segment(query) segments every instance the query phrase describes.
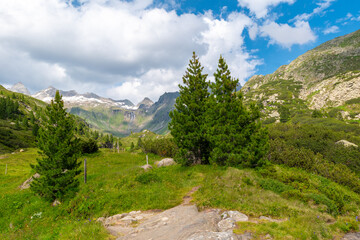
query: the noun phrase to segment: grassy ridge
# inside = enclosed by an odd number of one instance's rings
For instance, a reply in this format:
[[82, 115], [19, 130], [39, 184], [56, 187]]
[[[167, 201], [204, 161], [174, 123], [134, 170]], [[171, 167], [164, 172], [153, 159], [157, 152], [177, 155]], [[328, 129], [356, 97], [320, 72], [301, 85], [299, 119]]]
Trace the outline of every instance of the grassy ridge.
[[[194, 186], [203, 186], [194, 196], [195, 202], [202, 208], [211, 207], [238, 210], [249, 215], [252, 220], [262, 215], [287, 220], [280, 223], [261, 222], [257, 223], [241, 223], [236, 231], [239, 233], [250, 230], [254, 233], [255, 240], [269, 233], [275, 239], [330, 239], [335, 235], [339, 235], [358, 228], [356, 217], [359, 213], [360, 196], [350, 190], [331, 181], [295, 168], [289, 168], [273, 165], [257, 170], [226, 168], [211, 166], [182, 167], [177, 165], [165, 168], [158, 168], [146, 173], [138, 167], [145, 164], [145, 155], [122, 152], [118, 154], [104, 149], [95, 154], [83, 156], [81, 160], [86, 157], [88, 161], [88, 184], [81, 182], [80, 191], [75, 198], [63, 203], [57, 207], [52, 207], [28, 190], [19, 190], [18, 186], [32, 175], [29, 163], [34, 163], [37, 156], [37, 149], [29, 149], [23, 153], [3, 155], [0, 161], [0, 239], [109, 239], [110, 237], [104, 228], [93, 220], [101, 216], [107, 216], [134, 210], [167, 209], [180, 204], [184, 195]], [[159, 159], [156, 155], [149, 155], [150, 164]], [[8, 164], [8, 174], [4, 176], [5, 164]], [[338, 198], [334, 192], [340, 192], [342, 197]], [[78, 177], [82, 180], [82, 175]]]

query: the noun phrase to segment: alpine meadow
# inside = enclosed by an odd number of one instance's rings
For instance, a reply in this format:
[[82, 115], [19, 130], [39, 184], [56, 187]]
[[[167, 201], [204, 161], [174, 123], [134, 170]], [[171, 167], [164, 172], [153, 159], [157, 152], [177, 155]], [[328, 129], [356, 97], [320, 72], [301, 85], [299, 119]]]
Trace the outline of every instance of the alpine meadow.
[[200, 240], [329, 239], [360, 240], [360, 55], [359, 4], [354, 0], [346, 2], [337, 0], [262, 0], [194, 1], [86, 0], [35, 0], [31, 1], [11, 0], [0, 4], [0, 92], [0, 239], [34, 239]]

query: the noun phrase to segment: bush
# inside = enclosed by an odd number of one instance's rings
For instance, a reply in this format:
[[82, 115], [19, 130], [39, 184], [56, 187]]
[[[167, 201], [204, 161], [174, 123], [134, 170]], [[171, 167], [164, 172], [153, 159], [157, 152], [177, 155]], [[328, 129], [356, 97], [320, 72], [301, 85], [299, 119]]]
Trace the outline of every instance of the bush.
[[80, 142], [81, 149], [82, 153], [94, 153], [98, 151], [98, 148], [97, 141], [91, 138], [87, 139], [82, 139]]
[[287, 144], [286, 142], [282, 140], [277, 139], [270, 141], [270, 149], [268, 155], [268, 160], [273, 163], [286, 165], [290, 167], [294, 167], [301, 168], [305, 170], [319, 175], [332, 180], [337, 183], [347, 186], [355, 192], [360, 193], [360, 181], [359, 177], [346, 166], [342, 164], [336, 164], [329, 162], [320, 154], [316, 154], [309, 149], [301, 148], [299, 149]]
[[178, 148], [172, 138], [160, 138], [153, 140], [149, 139], [142, 141], [142, 145], [141, 147], [144, 153], [153, 153], [159, 155], [163, 157], [175, 157], [178, 151]]

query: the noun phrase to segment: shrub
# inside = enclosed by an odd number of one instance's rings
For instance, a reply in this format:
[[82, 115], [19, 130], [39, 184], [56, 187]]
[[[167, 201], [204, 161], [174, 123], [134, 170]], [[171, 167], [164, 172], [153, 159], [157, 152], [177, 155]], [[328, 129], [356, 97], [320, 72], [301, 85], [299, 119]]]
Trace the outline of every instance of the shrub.
[[82, 153], [94, 153], [98, 151], [98, 148], [97, 141], [91, 138], [87, 139], [83, 139], [80, 141], [80, 145]]
[[178, 150], [178, 148], [172, 138], [161, 138], [157, 139], [153, 139], [155, 140], [148, 139], [143, 141], [141, 147], [144, 153], [153, 153], [159, 155], [163, 157], [173, 157], [177, 154]]

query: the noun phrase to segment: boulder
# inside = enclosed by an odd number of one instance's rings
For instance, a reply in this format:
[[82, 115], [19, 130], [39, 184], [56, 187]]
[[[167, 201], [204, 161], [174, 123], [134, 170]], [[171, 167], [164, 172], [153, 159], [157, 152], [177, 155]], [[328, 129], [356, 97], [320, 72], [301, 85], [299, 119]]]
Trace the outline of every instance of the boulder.
[[33, 180], [34, 178], [38, 178], [41, 176], [37, 173], [36, 172], [33, 176], [28, 179], [20, 186], [19, 187], [21, 190], [30, 188], [30, 184]]
[[177, 163], [171, 158], [167, 158], [163, 159], [160, 161], [155, 162], [155, 165], [158, 167], [169, 166], [174, 165]]
[[56, 199], [52, 204], [52, 206], [57, 206], [61, 204], [61, 202], [60, 201]]
[[222, 216], [222, 220], [223, 219], [231, 218], [237, 222], [244, 222], [249, 220], [248, 216], [244, 214], [237, 211], [226, 211], [220, 216]]
[[24, 152], [24, 149], [20, 149], [19, 152]]
[[201, 232], [195, 233], [188, 238], [186, 239], [189, 240], [206, 240], [210, 239], [215, 240], [238, 240], [237, 236], [231, 231], [225, 232], [218, 232], [205, 231]]
[[352, 147], [350, 146], [355, 147], [357, 148], [359, 146], [346, 140], [340, 140], [335, 143], [336, 144], [342, 144], [346, 147]]
[[236, 221], [234, 219], [230, 218], [225, 218], [227, 219], [224, 219], [218, 222], [218, 227], [220, 231], [224, 232], [234, 228], [236, 226], [235, 223]]

